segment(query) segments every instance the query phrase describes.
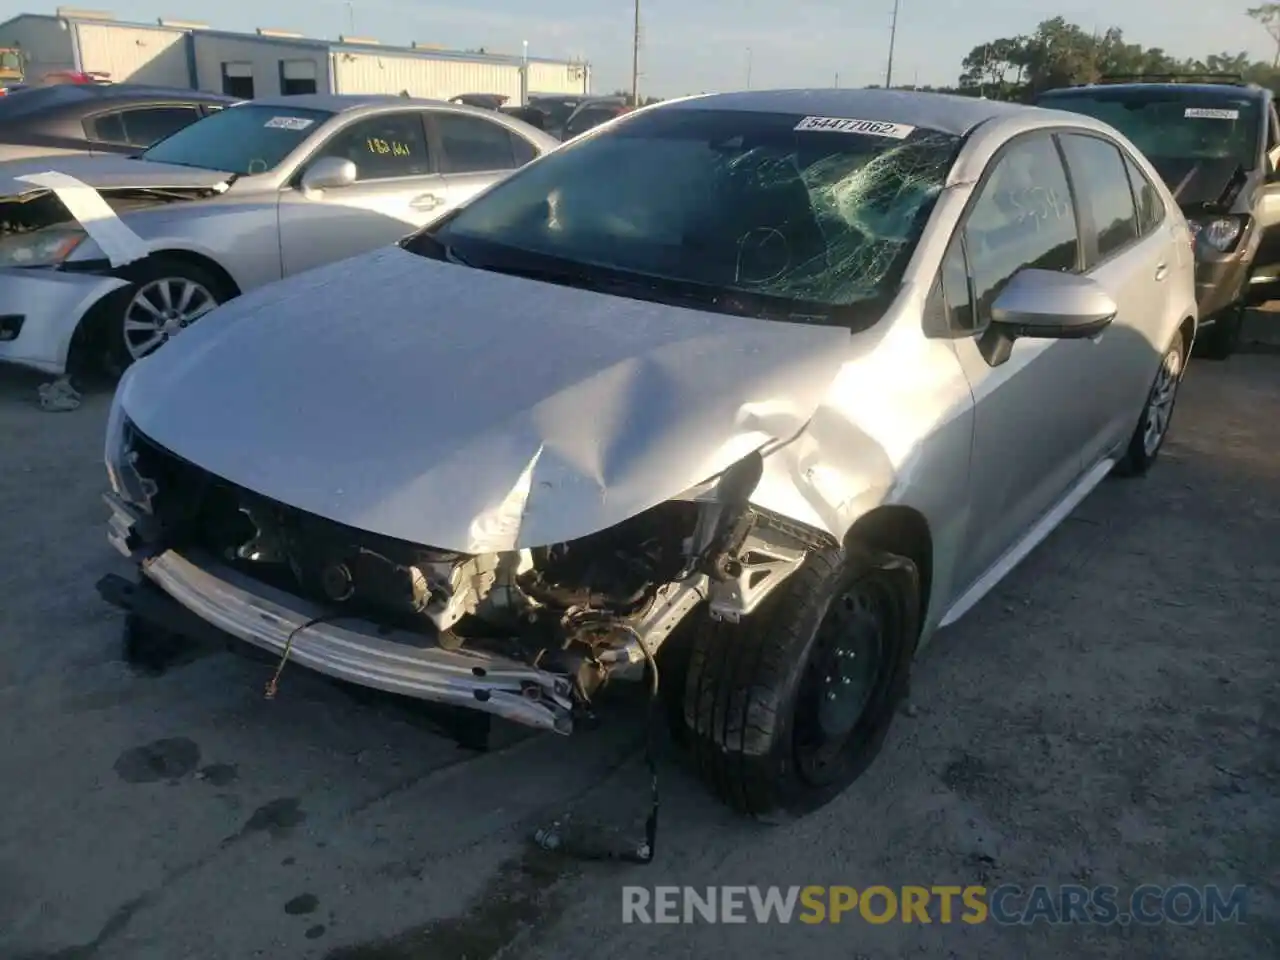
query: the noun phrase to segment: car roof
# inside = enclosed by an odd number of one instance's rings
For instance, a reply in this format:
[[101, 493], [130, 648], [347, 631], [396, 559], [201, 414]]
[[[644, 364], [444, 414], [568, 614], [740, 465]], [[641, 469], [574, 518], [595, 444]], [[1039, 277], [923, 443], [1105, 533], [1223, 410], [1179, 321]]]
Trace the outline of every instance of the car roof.
[[961, 136], [987, 120], [1018, 115], [1036, 109], [1019, 104], [921, 91], [819, 88], [751, 91], [695, 96], [662, 104], [659, 109], [716, 110], [736, 110], [848, 119], [883, 121], [920, 127]]
[[1140, 82], [1129, 83], [1107, 83], [1082, 85], [1052, 89], [1041, 94], [1040, 98], [1055, 98], [1059, 96], [1077, 95], [1084, 92], [1093, 93], [1104, 91], [1114, 91], [1119, 93], [1156, 90], [1163, 94], [1170, 93], [1192, 94], [1198, 97], [1214, 96], [1263, 100], [1267, 94], [1263, 88], [1252, 85], [1228, 83]]
[[5, 120], [38, 116], [56, 111], [61, 114], [80, 110], [95, 111], [103, 106], [178, 100], [192, 102], [229, 104], [237, 101], [233, 97], [190, 89], [128, 84], [97, 85], [83, 84], [57, 84], [49, 86], [24, 89], [21, 96], [0, 98], [0, 114]]
[[320, 110], [340, 113], [359, 108], [391, 105], [454, 106], [443, 101], [418, 98], [412, 98], [391, 94], [346, 94], [315, 93], [295, 95], [281, 95], [256, 98], [245, 103], [257, 106], [267, 106], [276, 108], [291, 107]]

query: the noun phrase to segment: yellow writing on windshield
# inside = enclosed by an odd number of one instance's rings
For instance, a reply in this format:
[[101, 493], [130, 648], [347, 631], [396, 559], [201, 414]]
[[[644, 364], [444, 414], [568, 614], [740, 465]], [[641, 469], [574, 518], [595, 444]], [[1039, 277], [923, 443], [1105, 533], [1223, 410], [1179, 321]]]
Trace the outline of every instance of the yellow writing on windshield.
[[376, 155], [390, 155], [400, 157], [411, 157], [411, 150], [409, 145], [395, 140], [390, 141], [374, 137], [366, 138], [366, 147], [369, 152]]

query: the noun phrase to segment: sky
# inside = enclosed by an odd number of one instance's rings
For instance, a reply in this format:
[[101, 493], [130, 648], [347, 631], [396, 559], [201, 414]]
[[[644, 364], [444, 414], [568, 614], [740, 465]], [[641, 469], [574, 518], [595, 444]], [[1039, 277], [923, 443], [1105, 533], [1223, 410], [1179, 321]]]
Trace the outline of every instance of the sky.
[[[661, 97], [747, 87], [861, 86], [884, 82], [894, 0], [785, 0], [641, 0], [641, 92]], [[526, 40], [531, 56], [586, 59], [592, 64], [594, 92], [630, 88], [633, 0], [285, 0], [106, 0], [73, 5], [110, 11], [117, 19], [153, 22], [159, 17], [201, 21], [219, 29], [246, 31], [265, 26], [336, 39], [342, 33], [398, 44], [421, 43], [519, 54]], [[1133, 0], [1089, 5], [1069, 0], [900, 0], [893, 82], [941, 85], [955, 82], [963, 56], [977, 44], [999, 37], [1031, 32], [1039, 21], [1059, 14], [1089, 29], [1123, 28], [1126, 39], [1185, 57], [1246, 50], [1259, 59], [1271, 59], [1275, 46], [1262, 28], [1244, 15], [1250, 0]], [[12, 12], [53, 13], [59, 0], [17, 0]]]

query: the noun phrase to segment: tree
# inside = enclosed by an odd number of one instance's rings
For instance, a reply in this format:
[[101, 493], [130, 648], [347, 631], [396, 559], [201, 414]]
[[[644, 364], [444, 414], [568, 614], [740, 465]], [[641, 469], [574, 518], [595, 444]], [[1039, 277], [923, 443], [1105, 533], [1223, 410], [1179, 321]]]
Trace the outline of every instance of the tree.
[[1276, 45], [1276, 48], [1272, 63], [1272, 69], [1280, 68], [1280, 3], [1265, 3], [1259, 6], [1248, 9], [1247, 15], [1262, 25]]
[[[975, 46], [962, 61], [958, 92], [1009, 100], [1031, 100], [1042, 91], [1058, 87], [1095, 82], [1107, 76], [1127, 75], [1138, 76], [1177, 73], [1235, 73], [1254, 83], [1280, 90], [1280, 70], [1275, 63], [1253, 62], [1246, 53], [1217, 52], [1198, 59], [1181, 60], [1161, 49], [1128, 42], [1120, 29], [1112, 27], [1100, 34], [1057, 17], [1041, 22], [1031, 35], [1000, 38]], [[1262, 22], [1277, 41], [1277, 62], [1280, 62], [1280, 2], [1249, 10], [1249, 15]]]

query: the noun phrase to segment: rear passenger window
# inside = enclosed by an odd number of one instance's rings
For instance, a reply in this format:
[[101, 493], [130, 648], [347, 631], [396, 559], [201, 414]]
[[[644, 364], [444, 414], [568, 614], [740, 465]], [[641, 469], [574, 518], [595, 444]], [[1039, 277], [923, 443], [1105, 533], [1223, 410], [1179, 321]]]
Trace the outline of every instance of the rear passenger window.
[[1158, 191], [1135, 162], [1126, 155], [1125, 163], [1133, 193], [1136, 199], [1139, 234], [1146, 237], [1157, 228], [1163, 219], [1164, 207]]
[[964, 241], [973, 288], [973, 326], [980, 329], [989, 321], [991, 305], [1009, 279], [1022, 269], [1031, 268], [1073, 273], [1077, 268], [1079, 239], [1070, 190], [1059, 154], [1049, 134], [1036, 134], [1017, 141], [996, 162], [969, 214], [964, 229]]
[[[1097, 261], [1104, 260], [1138, 237], [1137, 217], [1132, 191], [1122, 155], [1116, 146], [1099, 138], [1069, 133], [1060, 138], [1081, 207], [1090, 213], [1097, 238]], [[1093, 266], [1094, 262], [1086, 262], [1086, 269]]]
[[87, 137], [92, 141], [107, 143], [123, 144], [127, 142], [121, 112], [112, 112], [85, 120], [84, 125]]
[[518, 135], [512, 134], [511, 138], [514, 150], [515, 162], [517, 166], [522, 166], [527, 163], [532, 161], [537, 155], [537, 151], [530, 142]]
[[513, 169], [517, 164], [512, 134], [504, 126], [476, 117], [460, 114], [439, 113], [436, 118], [449, 171], [457, 173], [483, 172]]
[[160, 106], [126, 111], [123, 116], [125, 131], [128, 141], [132, 146], [149, 147], [199, 119], [200, 115], [195, 106]]

